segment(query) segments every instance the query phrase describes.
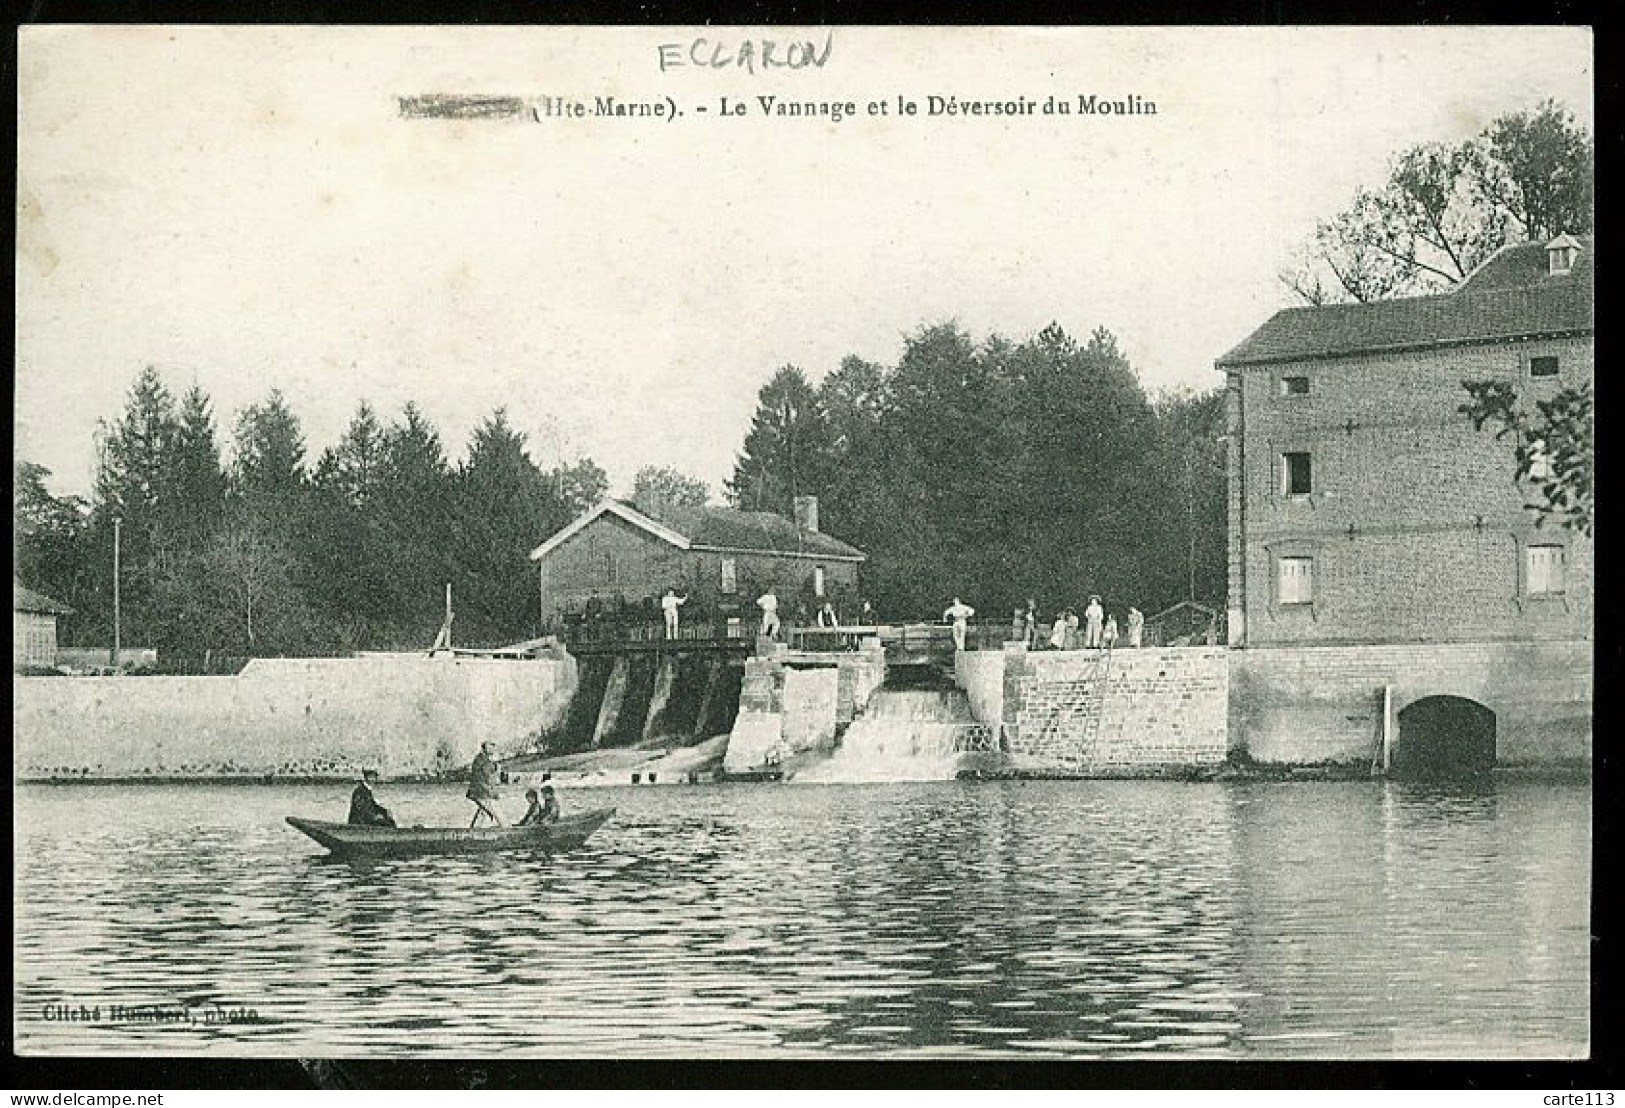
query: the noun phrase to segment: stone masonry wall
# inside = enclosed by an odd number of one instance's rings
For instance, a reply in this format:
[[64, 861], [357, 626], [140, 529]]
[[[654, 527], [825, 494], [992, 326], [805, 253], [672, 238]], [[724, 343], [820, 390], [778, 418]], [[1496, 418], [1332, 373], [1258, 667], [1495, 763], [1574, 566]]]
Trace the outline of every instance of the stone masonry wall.
[[819, 749], [827, 750], [833, 747], [837, 721], [839, 673], [835, 667], [806, 669], [786, 668], [783, 694], [785, 714], [783, 732], [787, 753], [792, 755]]
[[787, 665], [788, 652], [781, 644], [769, 655], [746, 659], [739, 706], [724, 759], [724, 770], [740, 774], [811, 751], [832, 749], [838, 725], [851, 722], [885, 679], [885, 658], [877, 643], [873, 648], [821, 657], [812, 665], [805, 654], [797, 656], [801, 664]]
[[836, 718], [838, 723], [848, 723], [861, 713], [873, 694], [884, 683], [886, 672], [885, 652], [877, 639], [865, 640], [861, 649], [855, 653], [841, 656], [838, 665], [839, 680]]
[[1258, 762], [1299, 764], [1371, 762], [1380, 737], [1383, 686], [1393, 685], [1392, 708], [1395, 715], [1423, 697], [1446, 695], [1473, 700], [1496, 712], [1498, 766], [1586, 765], [1591, 761], [1592, 644], [1588, 641], [1526, 643], [1483, 643], [1329, 647], [1251, 648], [1230, 653], [1230, 728], [1236, 743]]
[[741, 772], [759, 767], [779, 756], [783, 746], [783, 665], [771, 657], [752, 657], [745, 661], [738, 709], [730, 735], [724, 759], [724, 769], [729, 772]]
[[574, 659], [525, 661], [421, 658], [258, 659], [234, 677], [14, 677], [14, 767], [18, 779], [97, 779], [281, 777], [350, 778], [369, 765], [394, 778], [432, 777], [467, 767], [482, 740], [495, 740], [502, 755], [519, 754], [530, 738], [561, 720], [577, 682]]
[[997, 730], [1003, 719], [1004, 691], [1006, 656], [1003, 651], [957, 651], [955, 659], [955, 680], [957, 685], [966, 692], [975, 719]]
[[1004, 748], [1016, 768], [1050, 772], [1131, 773], [1154, 768], [1217, 764], [1226, 758], [1229, 672], [1225, 648], [1155, 648], [1113, 651], [1108, 658], [1094, 651], [1031, 652], [1016, 643], [1006, 647], [1003, 714]]

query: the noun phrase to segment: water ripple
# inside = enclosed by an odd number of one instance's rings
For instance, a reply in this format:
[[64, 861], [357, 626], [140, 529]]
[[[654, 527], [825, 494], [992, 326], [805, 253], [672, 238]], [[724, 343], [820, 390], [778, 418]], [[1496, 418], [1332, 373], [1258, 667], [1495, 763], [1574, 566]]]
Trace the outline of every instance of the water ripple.
[[[920, 1057], [1576, 1057], [1588, 1050], [1589, 790], [1520, 784], [1445, 793], [1363, 783], [1279, 786], [1150, 782], [1037, 782], [808, 788], [694, 787], [575, 793], [569, 804], [617, 803], [621, 813], [581, 850], [559, 857], [426, 858], [358, 864], [331, 861], [281, 823], [284, 814], [343, 811], [346, 791], [332, 787], [62, 787], [16, 791], [16, 1029], [22, 1052], [282, 1055], [813, 1056], [841, 1053]], [[455, 789], [390, 788], [387, 803], [416, 823], [455, 823], [467, 815]], [[178, 1010], [185, 1020], [47, 1019], [48, 1005]], [[210, 1020], [209, 1012], [253, 1009], [253, 1022]]]

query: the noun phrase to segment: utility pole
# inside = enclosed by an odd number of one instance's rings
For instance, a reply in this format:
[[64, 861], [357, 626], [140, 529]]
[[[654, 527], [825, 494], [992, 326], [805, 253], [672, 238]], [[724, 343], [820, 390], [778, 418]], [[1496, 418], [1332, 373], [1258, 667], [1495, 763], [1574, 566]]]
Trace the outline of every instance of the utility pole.
[[1192, 602], [1196, 602], [1196, 562], [1197, 544], [1194, 476], [1194, 459], [1188, 450], [1186, 460], [1186, 487], [1187, 513], [1189, 590], [1188, 599]]
[[121, 641], [120, 581], [121, 569], [120, 565], [121, 555], [121, 520], [116, 514], [113, 519], [114, 534], [113, 551], [113, 643], [110, 655], [110, 665], [117, 672], [120, 663]]

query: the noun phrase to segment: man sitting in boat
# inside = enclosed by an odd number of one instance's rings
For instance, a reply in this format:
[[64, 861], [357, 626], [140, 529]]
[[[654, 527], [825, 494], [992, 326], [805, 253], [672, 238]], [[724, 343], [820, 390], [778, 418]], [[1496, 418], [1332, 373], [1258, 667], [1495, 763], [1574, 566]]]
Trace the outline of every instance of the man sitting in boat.
[[529, 807], [519, 823], [520, 826], [543, 826], [557, 822], [560, 817], [560, 810], [552, 786], [543, 786], [539, 799], [537, 789], [526, 790], [526, 797], [529, 802]]
[[348, 819], [350, 825], [395, 827], [396, 823], [390, 812], [376, 800], [371, 787], [379, 778], [377, 771], [370, 769], [363, 770], [362, 780], [353, 791]]
[[500, 782], [500, 774], [494, 757], [495, 743], [489, 741], [482, 743], [480, 752], [473, 761], [470, 771], [470, 785], [465, 796], [477, 806], [470, 824], [471, 829], [478, 824], [482, 814], [498, 826], [506, 825], [496, 810], [494, 803], [499, 797], [497, 786]]

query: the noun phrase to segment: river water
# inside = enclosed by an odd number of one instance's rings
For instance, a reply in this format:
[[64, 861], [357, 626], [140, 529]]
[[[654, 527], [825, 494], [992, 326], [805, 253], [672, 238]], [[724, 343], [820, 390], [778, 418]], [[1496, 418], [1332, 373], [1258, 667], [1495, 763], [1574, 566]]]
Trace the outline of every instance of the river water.
[[[348, 789], [334, 786], [66, 786], [15, 790], [15, 1032], [20, 1053], [389, 1056], [1296, 1058], [1573, 1058], [1589, 1051], [1590, 792], [1588, 786], [1506, 782], [1458, 790], [1376, 783], [1033, 782], [852, 786], [740, 785], [581, 790], [565, 794], [566, 810], [613, 803], [619, 814], [579, 851], [556, 858], [517, 856], [336, 863], [281, 821], [287, 813], [343, 819]], [[380, 790], [402, 822], [466, 822], [460, 789], [416, 786]]]

